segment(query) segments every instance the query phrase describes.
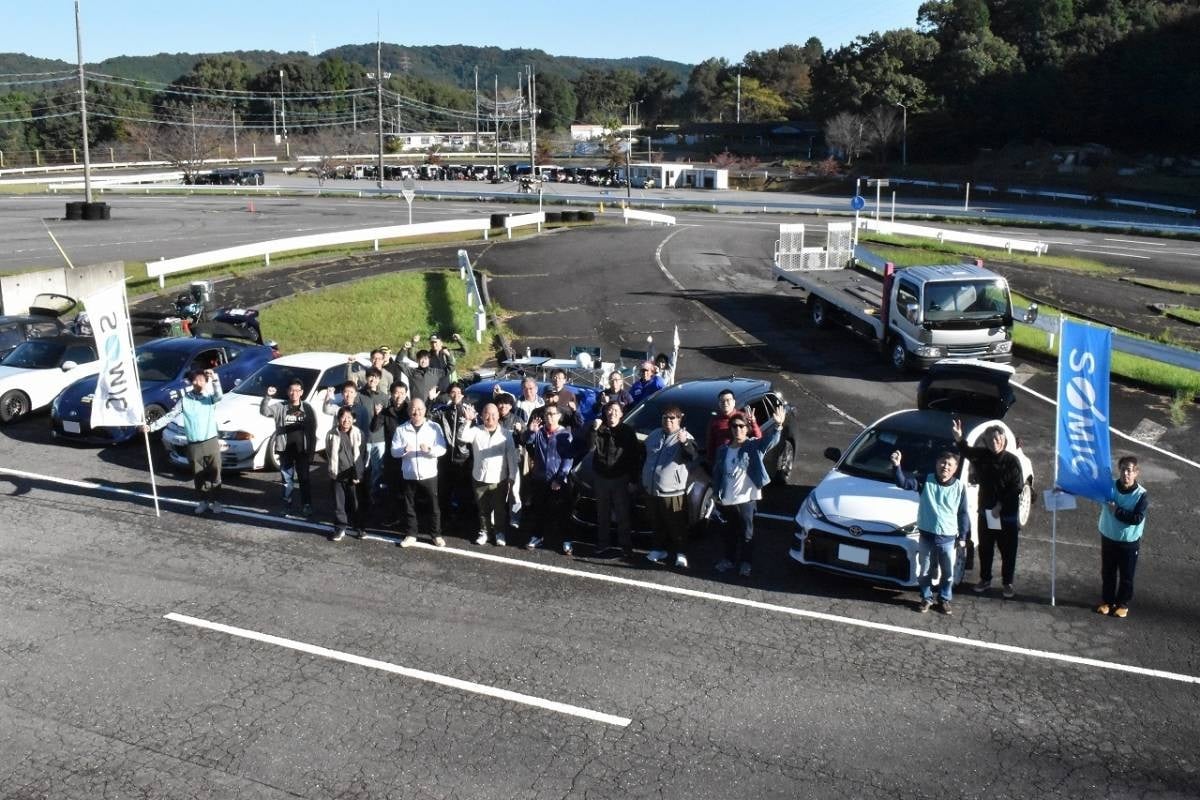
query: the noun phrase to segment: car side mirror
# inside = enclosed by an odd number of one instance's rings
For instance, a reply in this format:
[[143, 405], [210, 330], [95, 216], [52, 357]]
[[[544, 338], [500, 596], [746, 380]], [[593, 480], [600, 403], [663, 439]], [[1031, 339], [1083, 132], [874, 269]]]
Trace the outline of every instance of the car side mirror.
[[831, 447], [825, 449], [823, 454], [825, 458], [836, 463], [841, 457], [842, 453], [839, 448]]
[[1033, 324], [1038, 319], [1039, 308], [1037, 303], [1031, 303], [1023, 316], [1023, 321], [1027, 324]]
[[77, 362], [69, 360], [64, 362], [61, 366], [62, 371], [66, 372], [70, 371], [74, 369], [78, 366]]

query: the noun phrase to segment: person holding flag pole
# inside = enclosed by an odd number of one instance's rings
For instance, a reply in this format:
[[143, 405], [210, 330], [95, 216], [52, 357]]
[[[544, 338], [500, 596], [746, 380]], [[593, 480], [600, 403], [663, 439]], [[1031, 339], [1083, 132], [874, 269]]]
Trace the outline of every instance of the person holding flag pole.
[[161, 516], [148, 429], [145, 424], [145, 412], [135, 359], [132, 333], [124, 282], [118, 282], [86, 298], [85, 303], [100, 360], [96, 389], [91, 406], [90, 424], [94, 428], [105, 426], [127, 427], [136, 426], [144, 433], [156, 516]]
[[1111, 479], [1111, 449], [1109, 425], [1109, 379], [1111, 360], [1111, 329], [1095, 327], [1060, 317], [1054, 488], [1046, 496], [1052, 512], [1051, 563], [1051, 606], [1056, 602], [1056, 563], [1057, 511], [1075, 508], [1074, 496], [1083, 497], [1104, 505], [1114, 500], [1114, 485]]

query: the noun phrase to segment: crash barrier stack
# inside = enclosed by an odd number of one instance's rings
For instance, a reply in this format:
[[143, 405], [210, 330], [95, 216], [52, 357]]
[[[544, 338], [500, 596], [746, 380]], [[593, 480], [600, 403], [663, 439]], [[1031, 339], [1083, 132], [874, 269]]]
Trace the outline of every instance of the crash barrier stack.
[[[1200, 352], [1173, 346], [1128, 335], [1113, 328], [1112, 343], [1115, 351], [1148, 359], [1186, 369], [1200, 371]], [[1029, 323], [1023, 321], [1026, 308], [1014, 302], [1014, 320], [1017, 324], [1028, 325], [1044, 332], [1047, 337], [1047, 346], [1053, 348], [1060, 326], [1059, 316], [1039, 311], [1037, 318]], [[855, 259], [858, 265], [882, 275], [886, 260], [859, 245], [855, 250]]]
[[467, 291], [466, 299], [475, 316], [475, 343], [481, 343], [483, 334], [486, 329], [486, 304], [480, 291], [478, 281], [466, 251], [461, 249], [457, 252], [461, 279], [465, 282]]
[[861, 228], [885, 234], [902, 235], [935, 239], [940, 242], [945, 241], [978, 245], [1003, 249], [1010, 253], [1014, 251], [1029, 252], [1039, 255], [1044, 254], [1048, 249], [1048, 245], [1042, 242], [1022, 240], [977, 234], [956, 230], [862, 218], [858, 221]]
[[117, 261], [70, 268], [55, 268], [0, 277], [0, 312], [10, 315], [25, 313], [36, 296], [42, 293], [62, 294], [78, 300], [88, 296], [100, 289], [125, 280], [124, 262]]
[[670, 225], [676, 225], [676, 218], [673, 216], [628, 208], [624, 208], [623, 217], [626, 225], [631, 220], [640, 220], [649, 222], [652, 226], [655, 222]]
[[[294, 251], [311, 250], [340, 245], [373, 242], [375, 252], [379, 250], [381, 241], [446, 233], [481, 232], [486, 241], [491, 224], [489, 219], [448, 220], [405, 225], [381, 227], [286, 238], [237, 246], [148, 263], [146, 269], [148, 277], [158, 277], [160, 287], [165, 286], [165, 276], [246, 259], [261, 258], [269, 265], [271, 256]], [[535, 224], [531, 221], [523, 224]]]

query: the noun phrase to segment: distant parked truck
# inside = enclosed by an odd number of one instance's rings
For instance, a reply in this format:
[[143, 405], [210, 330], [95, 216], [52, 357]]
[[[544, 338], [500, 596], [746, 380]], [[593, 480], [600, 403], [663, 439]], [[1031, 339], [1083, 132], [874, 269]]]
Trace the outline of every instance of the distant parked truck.
[[[801, 226], [781, 226], [781, 239], [776, 248], [774, 275], [806, 291], [808, 314], [817, 328], [839, 323], [877, 343], [889, 361], [898, 370], [913, 368], [925, 369], [943, 358], [972, 358], [1005, 363], [1011, 361], [1013, 316], [1009, 286], [1003, 277], [982, 267], [982, 263], [895, 268], [889, 262], [882, 276], [854, 265], [851, 248], [835, 245], [843, 226], [830, 224], [830, 245], [826, 248], [803, 248], [789, 247], [785, 229]], [[1025, 322], [1036, 318], [1036, 305], [1027, 313]]]

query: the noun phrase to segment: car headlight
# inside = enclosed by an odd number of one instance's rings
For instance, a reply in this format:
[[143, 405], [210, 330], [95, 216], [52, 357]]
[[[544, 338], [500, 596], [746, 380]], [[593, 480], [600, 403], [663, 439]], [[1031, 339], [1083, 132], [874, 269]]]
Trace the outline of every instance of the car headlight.
[[1010, 353], [1012, 350], [1012, 340], [1005, 340], [992, 343], [989, 347], [989, 352], [999, 354]]
[[250, 432], [244, 431], [227, 431], [223, 432], [220, 432], [218, 438], [227, 441], [251, 441], [254, 437]]
[[915, 352], [919, 357], [930, 358], [939, 358], [944, 356], [944, 350], [941, 346], [923, 345], [916, 348]]
[[820, 508], [819, 503], [816, 497], [815, 493], [810, 493], [804, 502], [804, 507], [808, 514], [819, 520], [825, 520], [826, 517]]
[[919, 531], [916, 522], [914, 522], [906, 526], [898, 527], [896, 530], [896, 534], [904, 536], [919, 536]]

